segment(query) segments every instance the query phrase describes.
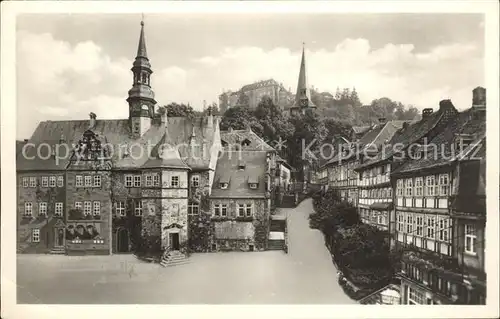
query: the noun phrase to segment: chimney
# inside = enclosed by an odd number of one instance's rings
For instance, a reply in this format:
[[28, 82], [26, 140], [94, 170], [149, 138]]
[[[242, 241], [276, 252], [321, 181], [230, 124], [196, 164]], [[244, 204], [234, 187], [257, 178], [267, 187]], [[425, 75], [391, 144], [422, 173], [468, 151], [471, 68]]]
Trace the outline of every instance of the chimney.
[[228, 132], [231, 133], [233, 132], [233, 130], [231, 126], [228, 128]]
[[165, 110], [165, 114], [164, 112], [161, 116], [161, 122], [166, 129], [168, 126], [168, 116], [166, 108]]
[[424, 108], [422, 111], [422, 119], [424, 119], [431, 115], [433, 113], [433, 109], [431, 108]]
[[402, 126], [402, 129], [405, 130], [407, 129], [409, 125], [408, 122], [404, 122]]
[[95, 127], [96, 123], [96, 114], [92, 112], [89, 115], [90, 119], [89, 124], [89, 128], [92, 129]]
[[446, 100], [441, 100], [439, 104], [439, 110], [445, 110], [449, 109], [454, 108], [454, 107], [450, 99], [444, 99]]
[[207, 118], [207, 128], [213, 128], [213, 119], [212, 110], [213, 109], [209, 108]]
[[207, 110], [206, 109], [206, 100], [203, 100], [203, 111]]
[[385, 117], [380, 117], [382, 118], [378, 118], [379, 123], [383, 125], [386, 124], [387, 121]]
[[475, 107], [486, 107], [486, 89], [482, 87], [477, 87], [471, 92], [473, 93], [472, 106]]
[[249, 125], [246, 126], [246, 131], [248, 132], [252, 132], [251, 126]]

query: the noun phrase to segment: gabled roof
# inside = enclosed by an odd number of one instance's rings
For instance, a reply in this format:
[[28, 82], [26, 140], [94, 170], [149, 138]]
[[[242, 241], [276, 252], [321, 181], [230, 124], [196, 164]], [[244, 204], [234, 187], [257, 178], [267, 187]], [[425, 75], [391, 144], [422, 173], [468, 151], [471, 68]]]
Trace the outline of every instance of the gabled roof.
[[[210, 161], [210, 152], [206, 152], [206, 155], [190, 156], [194, 148], [188, 147], [191, 140], [199, 147], [195, 148], [195, 154], [200, 154], [202, 149], [210, 150], [214, 143], [219, 121], [219, 117], [212, 117], [212, 125], [207, 125], [210, 117], [196, 118], [168, 117], [168, 138], [164, 138], [166, 131], [164, 125], [157, 122], [152, 123], [150, 129], [141, 137], [137, 139], [132, 138], [128, 119], [96, 120], [94, 128], [89, 128], [89, 120], [47, 121], [40, 122], [29, 141], [37, 146], [43, 144], [48, 144], [53, 147], [60, 143], [61, 136], [66, 141], [62, 144], [68, 145], [68, 150], [73, 150], [75, 144], [82, 139], [83, 133], [89, 129], [100, 137], [103, 143], [106, 143], [110, 152], [113, 167], [117, 169], [135, 169], [140, 167], [148, 161], [149, 157], [148, 151], [151, 151], [152, 158], [158, 158], [158, 145], [165, 143], [171, 145], [178, 146], [180, 156], [189, 167], [196, 168], [208, 168]], [[59, 160], [57, 165], [53, 157], [45, 160], [37, 156], [33, 159], [24, 158], [20, 153], [17, 157], [17, 170], [45, 170], [64, 169], [69, 162], [69, 158]], [[36, 148], [32, 147], [30, 152], [28, 152], [28, 156], [36, 155]], [[151, 162], [147, 165], [159, 164]], [[194, 129], [195, 136], [191, 137]]]
[[418, 121], [411, 121], [405, 126], [404, 122], [401, 128], [394, 133], [387, 146], [384, 152], [380, 152], [373, 158], [358, 166], [356, 170], [367, 168], [377, 164], [392, 157], [395, 153], [391, 146], [397, 145], [401, 146], [400, 150], [417, 141], [424, 137], [427, 134], [438, 124], [441, 119], [443, 112], [439, 110]]
[[342, 155], [342, 152], [338, 152], [332, 159], [328, 161], [325, 165], [338, 162], [342, 160], [347, 160], [356, 155], [360, 153], [363, 149], [367, 148], [368, 150], [371, 148], [380, 148], [383, 144], [391, 139], [398, 130], [402, 127], [403, 123], [400, 121], [388, 121], [386, 124], [377, 125], [368, 131], [361, 137], [357, 143], [357, 147], [358, 153], [354, 152], [351, 152], [346, 155]]
[[370, 126], [353, 126], [352, 128], [355, 134], [360, 134], [364, 133], [370, 129]]
[[269, 80], [265, 80], [243, 86], [240, 90], [240, 91], [245, 92], [257, 89], [258, 88], [266, 87], [271, 86], [279, 86], [279, 84], [273, 79], [267, 79]]
[[[242, 151], [240, 152], [234, 151], [232, 152], [226, 152], [218, 159], [211, 196], [213, 198], [265, 198], [265, 183], [259, 183], [257, 189], [250, 189], [249, 181], [256, 180], [261, 180], [266, 176], [267, 166], [267, 152], [263, 151]], [[227, 189], [220, 189], [220, 182], [226, 182], [229, 178], [229, 184]], [[245, 160], [245, 169], [241, 170], [237, 167], [241, 160]]]
[[[263, 151], [275, 151], [275, 149], [268, 144], [260, 137], [254, 132], [250, 128], [245, 130], [241, 130], [221, 131], [221, 141], [227, 142], [228, 146], [232, 146], [231, 150], [235, 150], [235, 146], [238, 145], [244, 150]], [[247, 146], [242, 146], [241, 143], [246, 140], [250, 141], [250, 144]]]
[[430, 148], [429, 154], [419, 159], [412, 159], [408, 160], [397, 169], [393, 173], [401, 173], [415, 171], [448, 164], [457, 159], [461, 152], [455, 148], [456, 134], [475, 134], [475, 140], [471, 145], [479, 144], [480, 141], [484, 138], [486, 130], [486, 122], [484, 118], [472, 116], [473, 110], [470, 109], [457, 115], [447, 123], [446, 127], [439, 131], [438, 133], [428, 144], [437, 146], [437, 152]]

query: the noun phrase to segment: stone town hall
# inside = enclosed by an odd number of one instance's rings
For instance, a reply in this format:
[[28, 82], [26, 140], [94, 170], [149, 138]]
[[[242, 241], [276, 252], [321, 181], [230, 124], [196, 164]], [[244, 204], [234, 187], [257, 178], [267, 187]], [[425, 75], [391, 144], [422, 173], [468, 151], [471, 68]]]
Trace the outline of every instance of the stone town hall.
[[[237, 148], [228, 150], [219, 130], [219, 118], [211, 115], [191, 118], [171, 117], [155, 112], [156, 103], [151, 81], [152, 67], [147, 55], [143, 21], [141, 27], [137, 55], [132, 67], [133, 85], [128, 92], [129, 117], [125, 119], [111, 120], [100, 119], [90, 110], [90, 120], [46, 121], [40, 123], [30, 139], [23, 142], [17, 153], [17, 201], [18, 253], [108, 254], [133, 251], [146, 240], [169, 250], [181, 251], [189, 245], [190, 251], [243, 250], [261, 250], [267, 248], [269, 228], [271, 177], [275, 170], [280, 168], [273, 148], [256, 149], [256, 135], [250, 130], [231, 132], [231, 136], [237, 133]], [[69, 156], [64, 157], [55, 150], [63, 150], [62, 145], [70, 145]]]

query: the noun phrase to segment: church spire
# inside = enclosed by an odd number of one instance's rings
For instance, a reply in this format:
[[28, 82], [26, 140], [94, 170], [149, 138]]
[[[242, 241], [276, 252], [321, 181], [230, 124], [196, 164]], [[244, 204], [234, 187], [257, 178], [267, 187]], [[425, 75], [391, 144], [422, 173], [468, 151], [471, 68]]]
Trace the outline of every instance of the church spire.
[[137, 53], [137, 57], [142, 57], [147, 59], [147, 53], [145, 40], [144, 29], [144, 19], [142, 19], [140, 25], [141, 23], [141, 29], [138, 47]]
[[129, 105], [129, 118], [131, 122], [131, 129], [134, 136], [139, 137], [143, 135], [149, 128], [151, 124], [151, 120], [154, 116], [154, 108], [156, 103], [155, 99], [155, 95], [151, 87], [151, 74], [153, 73], [146, 49], [144, 26], [144, 21], [142, 18], [141, 23], [141, 28], [138, 47], [137, 51], [137, 55], [133, 63], [131, 70], [133, 74], [133, 83], [132, 87], [128, 92], [128, 96], [127, 101]]
[[315, 107], [314, 103], [312, 102], [311, 97], [310, 91], [308, 85], [305, 52], [305, 44], [303, 41], [302, 55], [300, 68], [297, 88], [296, 95], [296, 106], [300, 108]]

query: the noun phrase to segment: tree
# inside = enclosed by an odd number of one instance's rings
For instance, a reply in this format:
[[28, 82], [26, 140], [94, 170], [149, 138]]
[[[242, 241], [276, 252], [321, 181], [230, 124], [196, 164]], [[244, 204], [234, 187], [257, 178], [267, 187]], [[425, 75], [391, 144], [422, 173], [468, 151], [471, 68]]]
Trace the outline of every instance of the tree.
[[167, 116], [170, 117], [191, 117], [195, 115], [195, 113], [193, 109], [190, 105], [186, 105], [182, 103], [180, 104], [174, 102], [164, 106], [160, 106], [158, 109], [158, 113], [162, 115], [167, 111]]
[[249, 127], [256, 132], [259, 136], [263, 131], [263, 127], [258, 121], [251, 110], [249, 108], [242, 106], [237, 106], [228, 109], [224, 114], [221, 121], [220, 128], [222, 130], [228, 130], [229, 128], [236, 129], [245, 129]]
[[277, 141], [281, 138], [282, 140], [286, 140], [291, 137], [294, 131], [294, 127], [284, 116], [281, 110], [273, 103], [272, 99], [268, 97], [264, 97], [261, 101], [257, 107], [254, 112], [255, 117], [262, 127], [261, 137], [271, 141]]
[[249, 107], [250, 103], [249, 97], [242, 91], [239, 94], [238, 99], [236, 105], [236, 106], [245, 107]]
[[363, 104], [360, 101], [359, 97], [355, 88], [353, 88], [353, 89], [350, 96], [350, 101], [352, 106], [356, 108], [361, 106]]
[[217, 103], [214, 102], [206, 108], [203, 113], [203, 115], [208, 115], [210, 113], [215, 116], [216, 115], [220, 115], [220, 112]]

